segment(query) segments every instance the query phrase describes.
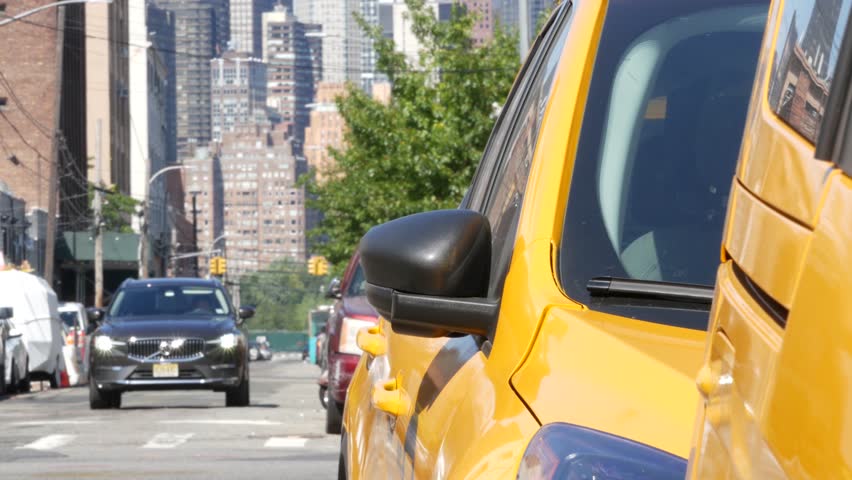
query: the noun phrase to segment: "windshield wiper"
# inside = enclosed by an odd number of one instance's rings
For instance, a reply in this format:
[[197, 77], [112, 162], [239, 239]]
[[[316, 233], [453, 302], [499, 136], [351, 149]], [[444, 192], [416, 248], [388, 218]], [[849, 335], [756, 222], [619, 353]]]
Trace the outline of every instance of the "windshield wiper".
[[586, 287], [592, 296], [609, 297], [631, 297], [647, 299], [655, 299], [685, 302], [708, 305], [712, 303], [714, 287], [705, 285], [691, 284], [609, 277], [595, 277], [588, 281]]

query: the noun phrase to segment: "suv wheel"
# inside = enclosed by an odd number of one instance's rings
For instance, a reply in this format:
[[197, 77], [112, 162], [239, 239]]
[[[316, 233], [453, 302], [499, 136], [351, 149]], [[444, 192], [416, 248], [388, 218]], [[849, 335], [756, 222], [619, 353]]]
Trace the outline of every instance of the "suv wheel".
[[326, 433], [331, 434], [340, 434], [342, 429], [342, 415], [343, 405], [336, 402], [333, 398], [329, 397], [328, 404], [326, 410]]
[[104, 391], [97, 388], [96, 382], [90, 379], [89, 384], [89, 395], [90, 409], [97, 409], [120, 408], [121, 404], [121, 392]]
[[249, 378], [245, 377], [238, 387], [226, 390], [226, 407], [244, 407], [249, 405], [250, 401], [250, 391]]
[[29, 368], [28, 363], [28, 359], [27, 361], [25, 372], [25, 377], [20, 380], [17, 388], [18, 392], [27, 393], [31, 391], [31, 381]]

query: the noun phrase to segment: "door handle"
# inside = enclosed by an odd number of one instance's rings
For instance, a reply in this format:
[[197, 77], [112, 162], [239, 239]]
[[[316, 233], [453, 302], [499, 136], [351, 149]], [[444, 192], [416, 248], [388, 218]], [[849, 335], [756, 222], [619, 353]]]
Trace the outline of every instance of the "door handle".
[[392, 379], [383, 382], [379, 382], [373, 386], [371, 401], [372, 405], [377, 409], [394, 416], [405, 415], [410, 411], [411, 402], [410, 398], [404, 390], [400, 387], [400, 383], [398, 379]]
[[374, 357], [385, 354], [387, 350], [387, 341], [380, 326], [376, 325], [371, 327], [366, 327], [359, 330], [356, 336], [356, 343], [360, 349]]

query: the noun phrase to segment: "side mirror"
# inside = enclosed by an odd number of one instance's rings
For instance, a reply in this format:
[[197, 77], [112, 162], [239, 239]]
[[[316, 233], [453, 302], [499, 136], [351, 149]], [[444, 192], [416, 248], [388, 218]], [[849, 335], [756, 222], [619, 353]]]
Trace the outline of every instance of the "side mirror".
[[96, 329], [97, 331], [98, 325], [96, 322], [92, 321], [93, 322], [88, 323], [85, 330], [87, 336], [92, 335], [90, 334], [94, 333]]
[[440, 210], [403, 217], [372, 228], [362, 239], [360, 244], [361, 262], [367, 281], [366, 291], [367, 299], [378, 312], [390, 322], [395, 332], [424, 337], [438, 337], [456, 333], [483, 335], [491, 335], [499, 310], [499, 303], [486, 298], [488, 290], [491, 259], [491, 229], [487, 217], [470, 210]]
[[95, 307], [91, 307], [86, 310], [87, 316], [90, 322], [96, 323], [100, 323], [104, 316], [104, 310], [100, 308]]
[[244, 321], [254, 316], [255, 310], [253, 307], [243, 306], [238, 309], [238, 317], [240, 321], [240, 325]]
[[4, 308], [0, 308], [0, 320], [12, 318], [14, 316], [13, 309], [14, 308], [8, 307], [2, 307]]
[[326, 294], [326, 298], [331, 298], [338, 299], [342, 297], [341, 286], [341, 282], [339, 278], [335, 277], [330, 282]]

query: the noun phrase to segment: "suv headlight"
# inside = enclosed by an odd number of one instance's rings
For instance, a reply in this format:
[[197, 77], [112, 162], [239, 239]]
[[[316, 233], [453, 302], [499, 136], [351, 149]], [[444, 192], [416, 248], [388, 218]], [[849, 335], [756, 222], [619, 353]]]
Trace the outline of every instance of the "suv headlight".
[[237, 344], [237, 338], [235, 334], [231, 333], [226, 333], [219, 338], [219, 344], [222, 349], [229, 350], [235, 348]]
[[109, 336], [100, 335], [95, 338], [94, 343], [96, 350], [103, 352], [110, 352], [113, 348], [115, 344]]
[[522, 458], [517, 478], [521, 480], [542, 479], [651, 480], [682, 480], [686, 473], [686, 460], [649, 446], [599, 431], [564, 423], [554, 423], [543, 426], [531, 440]]

